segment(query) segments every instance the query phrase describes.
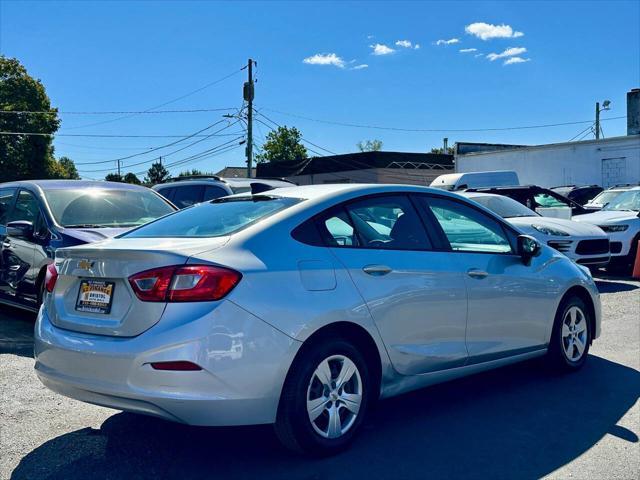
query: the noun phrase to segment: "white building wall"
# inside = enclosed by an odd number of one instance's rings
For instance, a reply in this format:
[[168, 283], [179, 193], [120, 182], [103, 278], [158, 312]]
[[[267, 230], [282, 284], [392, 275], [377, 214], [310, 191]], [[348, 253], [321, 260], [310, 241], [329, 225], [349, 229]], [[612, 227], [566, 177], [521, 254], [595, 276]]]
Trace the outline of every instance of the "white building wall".
[[534, 184], [546, 187], [574, 184], [596, 184], [606, 187], [622, 183], [640, 183], [640, 136], [635, 135], [608, 139], [537, 146], [501, 151], [472, 153], [464, 155], [457, 155], [455, 160], [456, 172], [462, 173], [479, 171], [508, 170], [517, 171], [521, 184]]

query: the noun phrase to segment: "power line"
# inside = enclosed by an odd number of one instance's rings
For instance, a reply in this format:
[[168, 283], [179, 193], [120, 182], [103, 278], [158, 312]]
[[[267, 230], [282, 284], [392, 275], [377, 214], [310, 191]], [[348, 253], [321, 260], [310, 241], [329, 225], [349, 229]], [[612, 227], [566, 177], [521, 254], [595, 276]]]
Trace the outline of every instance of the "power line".
[[[27, 136], [38, 136], [61, 137], [75, 137], [98, 138], [183, 138], [186, 136], [192, 137], [188, 134], [168, 134], [164, 135], [160, 134], [150, 135], [135, 135], [113, 134], [61, 134], [55, 133], [55, 134], [31, 132], [14, 132], [0, 131], [0, 135], [14, 135], [18, 136], [22, 135]], [[198, 135], [203, 137], [208, 135]], [[193, 137], [197, 137], [195, 134]]]
[[593, 128], [593, 121], [592, 124], [588, 126], [588, 127], [581, 131], [569, 140], [567, 141], [570, 142], [572, 141], [581, 135], [585, 132]]
[[[206, 140], [208, 138], [203, 138], [180, 148], [171, 152], [162, 155], [163, 158], [165, 158], [179, 152], [191, 147], [201, 142]], [[148, 159], [126, 166], [127, 169], [133, 167], [145, 164], [151, 162], [158, 160], [155, 158], [151, 158], [153, 159]], [[92, 173], [110, 171], [114, 170], [114, 168], [106, 168], [108, 169], [83, 170], [83, 172]], [[244, 137], [242, 136], [223, 143], [223, 145], [233, 142]], [[221, 130], [228, 128], [234, 124], [222, 128]], [[115, 161], [119, 163], [119, 159]], [[123, 165], [122, 168], [125, 168]]]
[[104, 115], [127, 114], [137, 115], [140, 114], [156, 114], [179, 113], [202, 113], [207, 112], [230, 111], [236, 110], [235, 106], [226, 108], [211, 108], [191, 109], [169, 110], [153, 110], [131, 111], [58, 111], [54, 110], [46, 111], [30, 111], [0, 110], [0, 115], [5, 114], [27, 115], [30, 114], [40, 114], [44, 115], [48, 114], [52, 115], [56, 114], [61, 115]]
[[[333, 155], [338, 155], [338, 154], [332, 151], [318, 145], [304, 138], [304, 135], [301, 135], [301, 139], [302, 141]], [[282, 127], [279, 124], [260, 112], [256, 111], [256, 113], [264, 118], [278, 127]], [[314, 153], [318, 154], [318, 153], [309, 148], [308, 149]], [[268, 125], [265, 125], [272, 130], [274, 129]], [[319, 154], [320, 157], [323, 154]], [[264, 122], [260, 122], [263, 123], [264, 126]], [[260, 121], [259, 118], [258, 121]]]
[[[188, 97], [217, 84], [241, 72], [241, 68], [233, 72], [207, 84], [199, 88], [168, 101], [144, 110], [143, 112], [146, 113], [150, 111], [155, 110]], [[67, 128], [67, 130], [71, 130], [104, 124], [126, 119], [138, 115], [138, 113], [132, 113], [117, 118], [73, 127]]]
[[[380, 125], [367, 125], [317, 119], [269, 108], [263, 107], [261, 109], [292, 117], [320, 123], [356, 128], [384, 130], [407, 132], [429, 132], [436, 133], [459, 132], [476, 132], [501, 131], [543, 128], [582, 124], [593, 123], [593, 120], [580, 121], [533, 125], [509, 127], [484, 128], [466, 129], [443, 129], [445, 128], [419, 129], [379, 126]], [[609, 120], [615, 120], [625, 118], [627, 116], [618, 116], [600, 120], [602, 121]]]
[[225, 121], [226, 120], [222, 119], [190, 135], [184, 137], [180, 139], [161, 146], [155, 147], [149, 150], [113, 159], [99, 161], [78, 163], [75, 165], [94, 165], [115, 162], [125, 160], [150, 153], [172, 146], [190, 138], [194, 135], [199, 134]]

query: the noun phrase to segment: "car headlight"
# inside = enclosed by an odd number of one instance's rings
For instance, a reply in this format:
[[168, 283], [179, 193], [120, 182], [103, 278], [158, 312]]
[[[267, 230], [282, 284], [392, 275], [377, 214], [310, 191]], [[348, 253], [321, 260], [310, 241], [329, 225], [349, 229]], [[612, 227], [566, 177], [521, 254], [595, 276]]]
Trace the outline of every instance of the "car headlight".
[[604, 225], [599, 227], [606, 232], [622, 232], [626, 231], [629, 227], [629, 225]]
[[562, 230], [546, 226], [533, 224], [531, 227], [540, 232], [547, 235], [554, 236], [569, 236], [569, 233], [566, 232]]

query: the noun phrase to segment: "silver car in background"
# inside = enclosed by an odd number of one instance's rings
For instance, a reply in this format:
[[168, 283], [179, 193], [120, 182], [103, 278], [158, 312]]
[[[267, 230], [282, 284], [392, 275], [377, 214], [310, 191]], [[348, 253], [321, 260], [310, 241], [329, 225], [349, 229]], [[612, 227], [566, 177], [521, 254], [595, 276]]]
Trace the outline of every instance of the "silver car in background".
[[538, 356], [546, 356], [554, 369], [570, 371], [583, 366], [592, 340], [600, 335], [600, 299], [592, 278], [565, 256], [514, 229], [492, 212], [455, 194], [428, 188], [392, 185], [316, 185], [226, 197], [191, 207], [99, 244], [60, 250], [47, 285], [50, 293], [37, 319], [35, 338], [35, 370], [43, 383], [56, 392], [90, 403], [196, 425], [274, 424], [278, 437], [287, 446], [316, 456], [341, 451], [354, 438], [374, 400]]
[[459, 194], [484, 206], [503, 218], [522, 232], [531, 236], [563, 253], [577, 263], [592, 268], [606, 267], [610, 260], [610, 245], [608, 235], [598, 226], [560, 218], [544, 217], [518, 202], [508, 197], [492, 194], [468, 192]]

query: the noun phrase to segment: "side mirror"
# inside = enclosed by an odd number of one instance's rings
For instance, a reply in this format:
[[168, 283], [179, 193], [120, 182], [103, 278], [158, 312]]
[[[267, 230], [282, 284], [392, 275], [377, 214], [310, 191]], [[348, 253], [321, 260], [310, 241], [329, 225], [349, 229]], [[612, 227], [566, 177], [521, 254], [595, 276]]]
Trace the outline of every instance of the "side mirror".
[[541, 246], [539, 242], [534, 238], [530, 236], [526, 235], [520, 235], [517, 239], [517, 245], [518, 253], [522, 259], [523, 263], [528, 266], [531, 262], [531, 258], [539, 256], [541, 252]]
[[33, 234], [33, 223], [29, 221], [14, 221], [7, 224], [6, 229], [7, 235], [12, 237], [19, 238], [31, 238]]

